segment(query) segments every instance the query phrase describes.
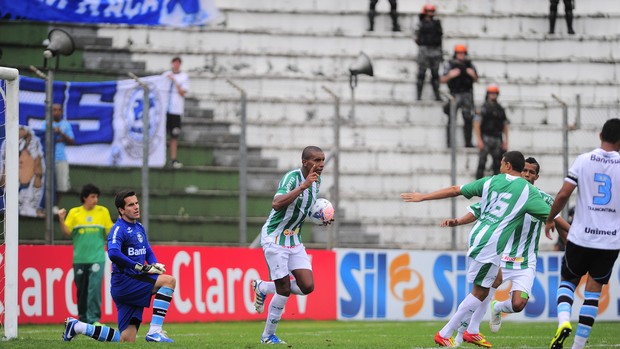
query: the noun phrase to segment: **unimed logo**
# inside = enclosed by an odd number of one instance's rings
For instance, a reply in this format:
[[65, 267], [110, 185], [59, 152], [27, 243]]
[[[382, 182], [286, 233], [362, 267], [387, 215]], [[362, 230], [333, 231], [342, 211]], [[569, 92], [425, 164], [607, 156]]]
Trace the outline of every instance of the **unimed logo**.
[[424, 302], [424, 280], [418, 272], [410, 268], [410, 258], [408, 253], [403, 253], [388, 261], [387, 253], [374, 251], [370, 252], [357, 251], [346, 253], [342, 258], [339, 272], [341, 284], [345, 291], [340, 295], [339, 300], [341, 315], [346, 318], [360, 317], [371, 319], [379, 319], [386, 318], [388, 298], [388, 290], [394, 298], [402, 303], [402, 312], [405, 317], [413, 317], [422, 309]]

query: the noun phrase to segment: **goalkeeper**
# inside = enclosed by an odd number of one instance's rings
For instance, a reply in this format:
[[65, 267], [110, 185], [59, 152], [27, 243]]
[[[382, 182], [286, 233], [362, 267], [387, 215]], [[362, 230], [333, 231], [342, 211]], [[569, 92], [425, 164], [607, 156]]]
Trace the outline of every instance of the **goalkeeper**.
[[122, 191], [116, 195], [115, 205], [120, 216], [112, 228], [108, 237], [108, 254], [112, 263], [111, 294], [117, 308], [118, 316], [118, 330], [113, 329], [106, 326], [95, 326], [83, 323], [73, 318], [68, 318], [65, 322], [64, 340], [69, 341], [77, 334], [84, 334], [100, 341], [117, 342], [135, 342], [139, 327], [142, 321], [143, 309], [149, 307], [152, 295], [156, 294], [153, 304], [153, 314], [149, 330], [146, 336], [146, 341], [153, 342], [173, 342], [162, 329], [163, 322], [170, 304], [176, 283], [175, 277], [164, 274], [166, 270], [163, 264], [158, 263], [148, 241], [144, 227], [138, 220], [140, 216], [139, 203], [134, 191]]

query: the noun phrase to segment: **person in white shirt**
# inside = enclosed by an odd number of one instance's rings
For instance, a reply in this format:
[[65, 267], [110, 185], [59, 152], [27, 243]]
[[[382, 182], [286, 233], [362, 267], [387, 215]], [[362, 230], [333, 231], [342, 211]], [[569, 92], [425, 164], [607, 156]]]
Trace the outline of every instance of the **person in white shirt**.
[[182, 61], [180, 57], [174, 57], [171, 62], [172, 69], [163, 73], [163, 75], [170, 79], [169, 98], [169, 102], [167, 108], [166, 127], [169, 137], [170, 165], [174, 168], [181, 168], [182, 164], [177, 159], [177, 152], [178, 138], [181, 133], [181, 118], [184, 113], [184, 103], [186, 94], [189, 92], [189, 78], [187, 74], [180, 69]]
[[561, 274], [562, 279], [557, 292], [558, 329], [550, 345], [550, 349], [561, 349], [566, 339], [572, 332], [570, 318], [576, 288], [583, 275], [588, 274], [584, 293], [584, 303], [580, 309], [578, 325], [572, 349], [584, 348], [598, 312], [598, 305], [603, 285], [607, 284], [620, 251], [620, 198], [620, 162], [620, 119], [614, 118], [606, 121], [600, 134], [601, 146], [593, 151], [580, 155], [573, 163], [556, 198], [546, 222], [545, 230], [547, 237], [551, 238], [551, 232], [556, 228], [552, 218], [564, 208], [574, 190], [579, 186], [574, 217], [568, 235], [564, 257], [562, 261]]

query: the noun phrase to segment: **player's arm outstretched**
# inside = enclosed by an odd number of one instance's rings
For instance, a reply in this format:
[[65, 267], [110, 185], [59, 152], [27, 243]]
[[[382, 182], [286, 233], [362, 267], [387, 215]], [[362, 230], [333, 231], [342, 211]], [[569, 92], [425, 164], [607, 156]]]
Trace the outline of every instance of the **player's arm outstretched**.
[[477, 220], [477, 218], [470, 212], [459, 218], [447, 219], [440, 223], [440, 227], [453, 227], [461, 225], [469, 224]]
[[446, 188], [435, 191], [430, 193], [424, 194], [417, 192], [404, 193], [400, 194], [401, 198], [406, 202], [419, 202], [431, 200], [436, 200], [445, 198], [454, 197], [461, 195], [461, 186], [452, 186]]

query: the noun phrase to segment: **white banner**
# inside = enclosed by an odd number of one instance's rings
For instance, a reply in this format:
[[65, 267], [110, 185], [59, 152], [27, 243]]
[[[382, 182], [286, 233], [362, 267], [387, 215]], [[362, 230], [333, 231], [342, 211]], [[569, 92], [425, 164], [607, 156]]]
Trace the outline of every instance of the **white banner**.
[[[339, 320], [448, 320], [454, 313], [459, 304], [470, 291], [472, 286], [466, 282], [466, 252], [384, 250], [336, 249], [337, 285], [337, 316]], [[560, 272], [563, 253], [555, 252], [544, 252], [539, 254], [536, 275], [529, 302], [521, 313], [511, 314], [503, 318], [508, 321], [557, 321], [556, 298], [556, 291], [561, 279]], [[597, 320], [618, 321], [620, 317], [620, 274], [617, 262], [608, 286], [604, 286], [599, 305]], [[576, 291], [572, 315], [572, 319], [577, 321], [580, 307], [583, 302], [584, 279]], [[504, 300], [509, 298], [510, 282], [502, 284], [495, 295], [495, 299]], [[487, 312], [485, 319], [490, 318]]]

